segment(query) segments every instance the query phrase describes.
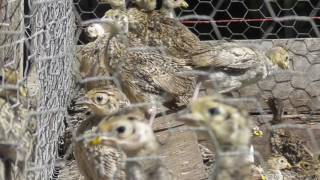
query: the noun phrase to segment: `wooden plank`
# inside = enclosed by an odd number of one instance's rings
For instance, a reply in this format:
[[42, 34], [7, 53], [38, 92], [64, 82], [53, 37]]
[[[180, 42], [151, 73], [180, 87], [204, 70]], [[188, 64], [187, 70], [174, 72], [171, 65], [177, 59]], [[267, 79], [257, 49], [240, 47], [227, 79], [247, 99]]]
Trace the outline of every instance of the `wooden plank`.
[[166, 130], [172, 128], [176, 127], [181, 126], [185, 123], [177, 121], [176, 120], [177, 115], [176, 113], [172, 113], [167, 115], [161, 116], [155, 119], [153, 126], [153, 130], [156, 131]]
[[[319, 124], [320, 117], [317, 115], [309, 117], [303, 114], [300, 116], [305, 117], [304, 121], [297, 118], [289, 118], [285, 120], [279, 124], [272, 126], [273, 128], [277, 128], [278, 125], [285, 129], [289, 130], [293, 134], [301, 139], [312, 152], [316, 152], [320, 150], [320, 122]], [[255, 151], [259, 153], [264, 158], [268, 157], [271, 153], [270, 142], [268, 135], [270, 132], [271, 124], [269, 123], [272, 119], [272, 115], [260, 115], [258, 116], [251, 116], [253, 122], [264, 132], [264, 136], [260, 137], [252, 137], [252, 144], [254, 145]], [[214, 147], [208, 136], [198, 133], [199, 143], [204, 145], [208, 148], [213, 152], [215, 152]], [[262, 124], [259, 122], [268, 122]]]
[[160, 156], [163, 156], [164, 164], [170, 169], [177, 179], [185, 180], [204, 179], [205, 177], [205, 172], [200, 151], [198, 146], [198, 142], [196, 134], [191, 130], [186, 130], [184, 125], [180, 127], [167, 130], [156, 133], [157, 136], [163, 144], [161, 150]]

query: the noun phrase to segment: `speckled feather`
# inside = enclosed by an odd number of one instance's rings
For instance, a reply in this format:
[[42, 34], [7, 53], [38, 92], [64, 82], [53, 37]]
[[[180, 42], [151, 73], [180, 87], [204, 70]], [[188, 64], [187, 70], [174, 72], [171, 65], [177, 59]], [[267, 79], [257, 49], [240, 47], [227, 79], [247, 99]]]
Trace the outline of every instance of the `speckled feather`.
[[[88, 141], [82, 140], [76, 141], [75, 139], [74, 144], [75, 148], [74, 149], [74, 155], [81, 173], [84, 176], [89, 180], [98, 180], [113, 179], [115, 178], [120, 180], [125, 179], [124, 166], [125, 154], [117, 149], [113, 147], [99, 145], [95, 146], [91, 146]], [[76, 137], [80, 137], [87, 133], [93, 132], [93, 129], [91, 128], [98, 124], [99, 119], [92, 117], [85, 121], [81, 123], [81, 124], [77, 129], [76, 133]]]
[[[155, 96], [157, 100], [168, 101], [174, 99], [180, 102], [186, 103], [188, 98], [191, 97], [195, 83], [195, 78], [191, 76], [181, 75], [178, 74], [192, 69], [188, 66], [187, 66], [184, 60], [168, 55], [162, 54], [162, 52], [151, 47], [144, 47], [140, 39], [135, 38], [135, 34], [129, 33], [127, 42], [123, 41], [124, 38], [114, 38], [110, 41], [108, 49], [108, 62], [106, 62], [110, 67], [111, 70], [119, 75], [124, 91], [130, 100], [134, 102], [144, 102], [149, 101]], [[142, 47], [140, 48], [130, 48], [131, 47]], [[164, 99], [162, 95], [166, 96]]]

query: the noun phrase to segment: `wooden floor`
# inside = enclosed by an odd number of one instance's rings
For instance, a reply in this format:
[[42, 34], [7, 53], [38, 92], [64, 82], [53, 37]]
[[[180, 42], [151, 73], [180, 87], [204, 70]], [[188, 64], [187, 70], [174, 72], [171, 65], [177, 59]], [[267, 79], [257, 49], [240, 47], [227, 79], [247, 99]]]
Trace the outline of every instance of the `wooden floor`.
[[[180, 122], [175, 121], [176, 114], [171, 114], [156, 118], [154, 125], [154, 129], [159, 140], [162, 145], [161, 157], [164, 161], [166, 166], [172, 171], [179, 180], [195, 180], [208, 178], [205, 172], [205, 167], [203, 163], [198, 144], [204, 144], [209, 149], [214, 152], [214, 145], [204, 136], [200, 135]], [[320, 143], [320, 115], [305, 116], [307, 115], [301, 113], [302, 119], [301, 121], [296, 118], [285, 120], [282, 125], [284, 126], [292, 132], [302, 138], [306, 143], [309, 149], [310, 149], [314, 152], [319, 151]], [[256, 152], [258, 152], [264, 160], [270, 155], [269, 139], [266, 135], [262, 137], [254, 137], [252, 140]], [[264, 134], [268, 134], [270, 124], [265, 122], [272, 120], [272, 115], [258, 115], [251, 117], [252, 121], [260, 127]], [[310, 130], [311, 134], [308, 132]]]

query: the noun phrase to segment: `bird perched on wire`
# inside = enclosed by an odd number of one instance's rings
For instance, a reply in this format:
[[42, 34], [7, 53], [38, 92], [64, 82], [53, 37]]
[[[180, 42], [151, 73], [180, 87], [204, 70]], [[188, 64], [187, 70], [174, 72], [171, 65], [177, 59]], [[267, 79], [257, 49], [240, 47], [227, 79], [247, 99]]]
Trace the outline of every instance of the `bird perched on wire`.
[[[146, 123], [142, 112], [138, 117], [135, 111], [129, 111], [126, 113], [119, 113], [103, 119], [99, 124], [97, 130], [98, 137], [91, 141], [92, 144], [98, 144], [117, 147], [121, 150], [125, 152], [128, 158], [127, 162], [126, 167], [127, 176], [129, 176], [133, 179], [158, 179], [163, 180], [172, 178], [168, 170], [166, 169], [158, 158], [151, 156], [156, 156], [159, 148], [159, 143], [156, 138], [150, 125]], [[130, 160], [130, 158], [137, 158], [137, 160]]]
[[289, 162], [288, 162], [286, 158], [280, 155], [274, 155], [270, 157], [269, 157], [267, 161], [265, 175], [267, 180], [283, 180], [284, 178], [282, 172], [280, 171], [287, 168], [291, 168], [291, 166]]
[[[189, 99], [192, 95], [195, 84], [195, 78], [191, 76], [187, 76], [178, 73], [186, 71], [190, 71], [191, 67], [187, 66], [183, 60], [162, 53], [156, 49], [149, 47], [144, 47], [140, 39], [134, 38], [134, 34], [127, 32], [127, 36], [123, 32], [122, 37], [116, 36], [110, 40], [107, 52], [108, 57], [106, 63], [110, 68], [112, 73], [117, 74], [123, 89], [128, 98], [133, 102], [139, 103], [142, 102], [151, 102], [153, 101], [166, 103], [170, 102], [187, 103]], [[128, 29], [128, 18], [124, 12], [120, 13], [110, 14], [106, 17], [111, 21], [115, 21], [118, 25], [122, 24], [124, 30]], [[128, 41], [126, 41], [124, 37], [128, 37]], [[119, 10], [113, 10], [116, 11], [122, 12]]]
[[[181, 120], [192, 126], [198, 126], [206, 128], [210, 138], [211, 138], [217, 150], [216, 164], [217, 164], [219, 171], [214, 173], [216, 179], [250, 179], [251, 176], [250, 171], [250, 163], [248, 156], [251, 155], [249, 151], [251, 131], [251, 125], [247, 113], [243, 110], [228, 104], [228, 102], [217, 96], [207, 96], [205, 97], [201, 97], [195, 100], [188, 105], [188, 109], [189, 113], [185, 113], [178, 115], [178, 120]], [[240, 154], [234, 155], [225, 155], [222, 153], [229, 152], [237, 152]]]

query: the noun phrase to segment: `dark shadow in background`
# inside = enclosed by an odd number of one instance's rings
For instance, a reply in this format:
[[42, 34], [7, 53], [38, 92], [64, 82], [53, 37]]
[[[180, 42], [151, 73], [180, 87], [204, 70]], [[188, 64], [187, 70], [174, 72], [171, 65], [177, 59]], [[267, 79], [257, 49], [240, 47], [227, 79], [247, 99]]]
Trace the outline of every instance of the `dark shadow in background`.
[[[276, 22], [272, 21], [263, 21], [263, 19], [271, 18], [271, 15], [264, 1], [265, 0], [245, 0], [241, 1], [227, 0], [223, 0], [222, 4], [213, 17], [214, 20], [228, 20], [241, 18], [248, 19], [259, 19], [254, 22], [227, 22], [217, 23], [217, 26], [221, 34], [224, 39], [258, 39], [265, 38], [269, 39], [290, 38], [300, 38], [317, 37], [310, 23], [311, 22], [293, 20], [289, 21]], [[278, 17], [289, 16], [320, 16], [320, 1], [316, 0], [307, 0], [303, 1], [291, 0], [278, 0], [276, 1], [270, 2], [274, 12]], [[76, 10], [80, 13], [81, 20], [85, 20], [102, 17], [106, 10], [110, 8], [107, 4], [100, 4], [95, 0], [77, 0], [75, 3]], [[218, 1], [217, 0], [205, 1], [186, 0], [189, 4], [189, 8], [186, 10], [176, 10], [177, 16], [192, 15], [209, 15], [213, 12]], [[197, 23], [195, 24], [185, 24], [193, 32], [198, 35], [201, 40], [213, 40], [218, 39], [211, 24]], [[87, 43], [83, 34], [82, 33], [79, 39], [82, 43]], [[318, 29], [320, 25], [320, 20], [315, 20]]]

